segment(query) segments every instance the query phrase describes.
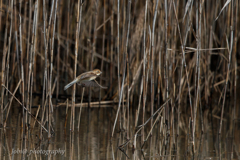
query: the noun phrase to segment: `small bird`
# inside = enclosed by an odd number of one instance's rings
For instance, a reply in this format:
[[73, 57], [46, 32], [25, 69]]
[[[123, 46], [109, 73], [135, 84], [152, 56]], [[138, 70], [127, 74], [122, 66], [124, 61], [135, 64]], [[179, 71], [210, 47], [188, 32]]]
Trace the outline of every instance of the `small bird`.
[[74, 84], [76, 83], [81, 86], [86, 87], [99, 87], [105, 89], [108, 87], [104, 87], [99, 84], [95, 79], [100, 75], [101, 75], [102, 72], [98, 69], [94, 69], [93, 71], [90, 71], [83, 73], [77, 77], [71, 82], [64, 87], [64, 90], [68, 89], [70, 87]]

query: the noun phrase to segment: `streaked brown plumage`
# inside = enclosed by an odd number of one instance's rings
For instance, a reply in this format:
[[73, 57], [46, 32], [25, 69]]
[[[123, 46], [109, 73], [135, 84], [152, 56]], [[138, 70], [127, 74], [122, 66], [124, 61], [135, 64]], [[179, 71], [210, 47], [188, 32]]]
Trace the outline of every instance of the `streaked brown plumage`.
[[108, 87], [104, 87], [99, 84], [95, 79], [100, 75], [101, 75], [102, 72], [98, 69], [94, 69], [93, 71], [90, 71], [83, 73], [77, 77], [71, 82], [64, 87], [64, 90], [68, 89], [70, 87], [74, 84], [77, 83], [79, 85], [86, 87], [99, 87], [105, 89]]

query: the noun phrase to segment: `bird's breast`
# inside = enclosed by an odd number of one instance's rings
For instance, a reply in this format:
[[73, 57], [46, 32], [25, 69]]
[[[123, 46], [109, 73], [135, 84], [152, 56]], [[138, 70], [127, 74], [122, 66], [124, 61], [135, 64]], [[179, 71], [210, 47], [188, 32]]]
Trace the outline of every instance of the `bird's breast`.
[[94, 76], [90, 77], [90, 80], [92, 80], [96, 79], [97, 76]]

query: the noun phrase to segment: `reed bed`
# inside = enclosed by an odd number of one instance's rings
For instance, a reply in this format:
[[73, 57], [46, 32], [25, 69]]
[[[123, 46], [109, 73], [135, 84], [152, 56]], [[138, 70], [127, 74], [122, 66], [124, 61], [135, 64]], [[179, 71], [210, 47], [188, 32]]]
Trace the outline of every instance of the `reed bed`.
[[[2, 59], [1, 64], [1, 103], [0, 124], [4, 127], [8, 126], [7, 121], [12, 108], [18, 106], [22, 109], [21, 120], [22, 149], [27, 148], [27, 137], [30, 137], [30, 129], [34, 129], [36, 121], [39, 125], [39, 140], [54, 138], [54, 118], [55, 110], [60, 106], [71, 107], [71, 116], [66, 112], [66, 122], [69, 117], [71, 122], [63, 126], [69, 125], [72, 133], [76, 127], [79, 131], [81, 127], [80, 122], [82, 107], [105, 106], [101, 104], [110, 104], [111, 108], [115, 106], [115, 120], [112, 124], [110, 139], [120, 135], [119, 149], [127, 158], [126, 146], [131, 146], [133, 150], [137, 148], [154, 147], [163, 155], [179, 155], [178, 137], [182, 131], [188, 135], [188, 147], [192, 149], [188, 152], [194, 160], [201, 151], [201, 144], [196, 143], [196, 138], [209, 130], [205, 124], [209, 118], [211, 122], [217, 114], [217, 124], [218, 133], [213, 133], [218, 139], [217, 156], [222, 159], [221, 149], [222, 129], [224, 118], [232, 125], [230, 133], [234, 138], [234, 125], [239, 115], [239, 108], [237, 102], [239, 86], [239, 59], [240, 55], [238, 47], [239, 41], [239, 1], [212, 0], [208, 1], [201, 0], [195, 1], [190, 0], [184, 1], [174, 0], [170, 1], [148, 0], [144, 1], [132, 0], [125, 1], [115, 0], [86, 0], [53, 0], [49, 1], [32, 0], [0, 1], [0, 29], [1, 35], [0, 50]], [[63, 90], [64, 86], [82, 73], [96, 68], [100, 69], [103, 73], [100, 78], [100, 84], [109, 88], [105, 90], [97, 88], [83, 88], [74, 84], [68, 91]], [[149, 137], [154, 134], [153, 130], [158, 130], [157, 134], [162, 135], [158, 142], [149, 141]], [[35, 117], [31, 109], [34, 105], [39, 106]], [[80, 113], [76, 112], [75, 107], [80, 106]], [[17, 105], [13, 106], [13, 101], [17, 101]], [[120, 129], [121, 135], [115, 132]]]

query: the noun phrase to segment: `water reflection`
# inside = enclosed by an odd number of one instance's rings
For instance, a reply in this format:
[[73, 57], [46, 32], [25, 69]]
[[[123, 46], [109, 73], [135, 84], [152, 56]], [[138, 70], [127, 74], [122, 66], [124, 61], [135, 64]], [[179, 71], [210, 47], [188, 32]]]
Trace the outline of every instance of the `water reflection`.
[[[115, 137], [111, 138], [112, 128], [114, 122], [116, 109], [115, 106], [111, 108], [108, 107], [94, 108], [83, 107], [82, 111], [80, 129], [78, 133], [77, 126], [78, 122], [76, 122], [75, 131], [71, 133], [69, 125], [64, 129], [66, 113], [65, 114], [66, 107], [61, 107], [54, 109], [54, 125], [55, 123], [53, 136], [49, 139], [47, 137], [47, 133], [43, 130], [43, 136], [46, 139], [39, 140], [39, 133], [40, 127], [36, 122], [34, 130], [30, 129], [25, 131], [26, 139], [22, 139], [21, 114], [16, 110], [14, 110], [8, 123], [8, 127], [4, 131], [1, 127], [0, 134], [0, 151], [1, 159], [76, 159], [80, 160], [111, 159], [162, 159], [166, 160], [171, 159], [177, 160], [186, 159], [220, 159], [239, 159], [239, 144], [240, 122], [235, 120], [231, 127], [235, 127], [233, 135], [226, 120], [223, 125], [224, 128], [221, 137], [218, 136], [218, 127], [220, 126], [213, 125], [209, 122], [205, 123], [205, 131], [202, 133], [200, 129], [195, 136], [194, 153], [192, 150], [192, 140], [190, 136], [190, 131], [183, 130], [183, 126], [180, 131], [178, 136], [175, 129], [171, 129], [169, 136], [165, 138], [161, 128], [165, 126], [161, 117], [153, 129], [152, 134], [143, 146], [141, 131], [136, 138], [136, 144], [133, 146], [133, 138], [137, 128], [134, 127], [134, 117], [130, 121], [129, 138], [127, 135], [127, 130], [119, 128], [123, 122], [120, 114], [119, 122], [116, 127]], [[150, 127], [146, 125], [145, 130], [145, 136], [149, 133]], [[76, 108], [76, 117], [78, 117], [79, 108]], [[213, 122], [218, 124], [219, 119], [215, 118]], [[67, 124], [70, 124], [70, 119], [68, 117]]]

